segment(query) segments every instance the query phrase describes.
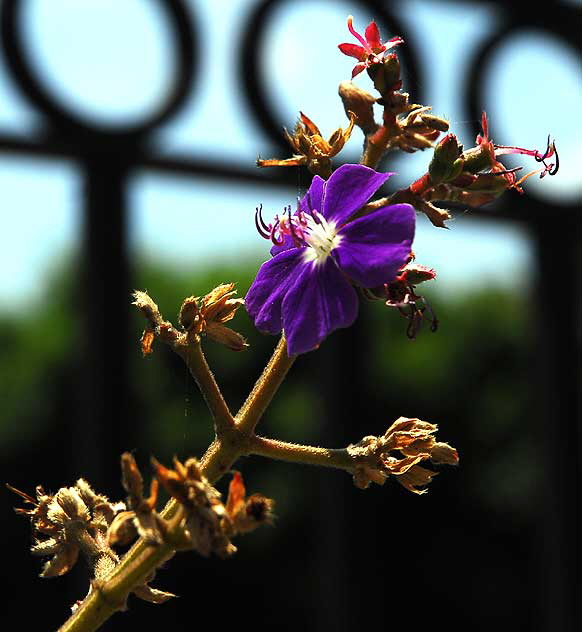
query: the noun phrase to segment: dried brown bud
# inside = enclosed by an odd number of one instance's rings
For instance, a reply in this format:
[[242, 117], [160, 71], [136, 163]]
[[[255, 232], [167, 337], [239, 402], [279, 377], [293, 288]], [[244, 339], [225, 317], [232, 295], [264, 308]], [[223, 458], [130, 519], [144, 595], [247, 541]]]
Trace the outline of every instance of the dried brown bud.
[[201, 298], [197, 297], [190, 297], [185, 300], [180, 311], [180, 323], [186, 330], [189, 336], [194, 337], [205, 335], [222, 345], [234, 351], [242, 351], [249, 346], [244, 337], [237, 332], [225, 326], [224, 323], [229, 321], [235, 316], [236, 312], [244, 303], [243, 299], [235, 298], [234, 282], [220, 285]]
[[311, 172], [327, 179], [331, 174], [331, 158], [339, 153], [351, 135], [355, 120], [355, 115], [350, 116], [350, 123], [346, 129], [338, 128], [327, 141], [323, 137], [317, 125], [302, 112], [300, 112], [300, 118], [295, 127], [293, 134], [285, 130], [285, 136], [292, 148], [294, 153], [293, 158], [282, 160], [273, 159], [267, 160], [257, 159], [257, 166], [261, 167], [274, 166], [294, 166], [305, 165]]
[[[392, 475], [408, 490], [418, 494], [426, 493], [425, 487], [437, 473], [419, 465], [421, 461], [429, 460], [436, 464], [447, 464], [456, 465], [458, 461], [457, 451], [446, 443], [435, 442], [434, 433], [438, 430], [436, 425], [414, 418], [399, 417], [382, 437], [366, 436], [357, 444], [348, 446], [348, 452], [355, 461], [354, 474], [354, 483], [362, 489], [368, 487], [371, 481], [382, 485], [388, 476]], [[399, 457], [394, 452], [401, 452]]]
[[264, 524], [272, 524], [274, 516], [272, 512], [274, 505], [274, 501], [260, 494], [253, 494], [247, 498], [244, 483], [240, 472], [235, 471], [229, 487], [229, 492], [226, 505], [226, 515], [228, 518], [229, 528], [232, 534], [249, 532]]
[[176, 499], [182, 507], [184, 512], [183, 525], [183, 541], [173, 543], [180, 548], [195, 548], [203, 557], [213, 553], [223, 558], [237, 551], [231, 543], [224, 530], [223, 519], [225, 512], [224, 506], [220, 501], [220, 493], [213, 487], [201, 473], [197, 460], [193, 458], [189, 459], [183, 464], [174, 457], [174, 470], [165, 467], [152, 457], [152, 462], [157, 478], [170, 495]]
[[438, 131], [443, 132], [447, 132], [449, 129], [449, 122], [445, 119], [438, 117], [434, 115], [423, 113], [421, 116], [423, 122], [426, 126]]
[[154, 331], [148, 327], [144, 331], [140, 340], [141, 345], [142, 353], [144, 357], [151, 354], [153, 350], [152, 349], [153, 343], [155, 336]]
[[134, 300], [132, 304], [142, 311], [147, 320], [154, 325], [160, 325], [163, 320], [161, 316], [157, 305], [146, 292], [136, 290], [133, 294]]
[[360, 127], [365, 135], [372, 133], [379, 127], [374, 118], [373, 106], [377, 99], [371, 94], [360, 88], [350, 81], [342, 81], [339, 85], [338, 92], [342, 100], [346, 114], [349, 118], [351, 112], [355, 117], [355, 124]]
[[200, 310], [198, 304], [198, 297], [191, 296], [184, 300], [179, 313], [179, 321], [183, 328], [187, 330], [190, 330], [198, 326], [200, 318]]
[[163, 341], [169, 344], [173, 344], [179, 336], [179, 332], [175, 330], [169, 322], [164, 321], [157, 305], [146, 292], [138, 291], [134, 291], [133, 295], [134, 299], [133, 304], [142, 312], [148, 323], [143, 333], [140, 342], [143, 356], [151, 355], [154, 340], [156, 336], [160, 337]]
[[445, 209], [441, 208], [430, 202], [416, 197], [412, 203], [416, 210], [425, 214], [433, 225], [437, 227], [446, 228], [445, 222], [451, 218], [451, 214]]
[[[17, 508], [16, 512], [30, 517], [35, 538], [31, 551], [34, 555], [50, 556], [40, 575], [45, 578], [63, 575], [74, 566], [80, 554], [83, 554], [92, 569], [93, 575], [90, 591], [101, 582], [106, 581], [119, 563], [119, 558], [109, 545], [108, 536], [112, 530], [120, 529], [122, 524], [134, 526], [134, 511], [125, 511], [124, 503], [112, 503], [104, 496], [96, 493], [85, 480], [79, 479], [74, 487], [63, 487], [52, 496], [45, 494], [41, 486], [36, 488], [36, 499], [8, 485], [6, 486], [19, 495], [30, 508]], [[141, 493], [141, 476], [133, 460], [124, 455], [124, 482], [135, 497]], [[160, 604], [174, 595], [147, 586], [153, 575], [147, 582], [131, 591], [142, 599]]]
[[108, 545], [106, 535], [108, 527], [115, 515], [126, 508], [122, 503], [110, 503], [107, 498], [94, 492], [85, 480], [80, 479], [74, 487], [65, 487], [60, 489], [52, 496], [45, 494], [41, 486], [36, 488], [36, 499], [10, 486], [7, 487], [23, 498], [32, 508], [16, 509], [16, 512], [30, 517], [35, 538], [31, 551], [35, 555], [52, 557], [46, 563], [41, 574], [43, 578], [63, 575], [71, 569], [81, 553], [85, 556], [91, 567], [96, 568], [97, 564], [103, 564], [102, 558], [109, 558], [114, 565], [118, 558]]
[[[404, 93], [395, 93], [392, 98], [391, 111], [401, 111], [407, 114], [396, 119], [393, 132], [388, 144], [388, 148], [398, 148], [408, 153], [412, 153], [417, 150], [422, 150], [431, 148], [443, 129], [448, 129], [448, 122], [427, 113], [432, 109], [428, 106], [408, 103], [408, 95]], [[402, 103], [396, 103], [396, 97], [400, 97]]]
[[146, 584], [145, 584], [133, 590], [133, 592], [136, 596], [145, 601], [156, 604], [161, 604], [177, 596], [174, 594], [153, 588]]
[[163, 542], [167, 531], [165, 523], [155, 511], [158, 493], [158, 483], [157, 479], [152, 479], [150, 487], [150, 496], [146, 498], [143, 494], [143, 478], [131, 453], [124, 453], [121, 458], [122, 483], [128, 495], [127, 504], [129, 510], [118, 514], [108, 530], [108, 540], [111, 545], [126, 544], [139, 535], [150, 543], [159, 544]]

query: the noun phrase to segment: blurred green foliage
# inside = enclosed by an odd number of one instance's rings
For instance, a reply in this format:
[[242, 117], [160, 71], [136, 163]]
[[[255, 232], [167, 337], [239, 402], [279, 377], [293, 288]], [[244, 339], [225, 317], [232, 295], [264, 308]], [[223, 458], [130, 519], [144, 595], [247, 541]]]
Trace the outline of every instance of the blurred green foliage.
[[[371, 333], [364, 370], [372, 395], [371, 408], [383, 412], [358, 421], [350, 439], [355, 442], [365, 434], [380, 434], [400, 415], [421, 417], [440, 424], [440, 436], [460, 449], [464, 490], [477, 501], [524, 519], [531, 508], [536, 483], [535, 452], [531, 433], [527, 431], [530, 395], [528, 372], [532, 354], [526, 295], [497, 287], [455, 295], [440, 293], [437, 282], [427, 292], [441, 324], [434, 335], [426, 326], [414, 342], [405, 338], [406, 323], [395, 310], [385, 309], [381, 303], [362, 303], [360, 320]], [[58, 384], [74, 360], [77, 336], [71, 271], [75, 266], [67, 266], [56, 273], [42, 301], [18, 316], [0, 316], [0, 380], [3, 402], [0, 423], [0, 454], [9, 454], [50, 434], [68, 395]], [[167, 462], [174, 456], [200, 455], [213, 437], [205, 407], [182, 361], [157, 343], [152, 356], [142, 360], [138, 342], [143, 323], [141, 315], [134, 311], [132, 325], [135, 336], [130, 366], [142, 409], [149, 412], [134, 423], [140, 423], [138, 450]], [[322, 394], [312, 353], [301, 360], [277, 396], [259, 431], [289, 441], [319, 443], [322, 424]], [[135, 267], [137, 287], [147, 290], [159, 306], [165, 318], [176, 322], [182, 299], [192, 294], [202, 295], [221, 282], [235, 281], [242, 296], [256, 272], [249, 266], [207, 268], [184, 273], [143, 260]], [[248, 338], [252, 349], [237, 354], [209, 341], [205, 346], [208, 359], [233, 410], [239, 407], [268, 358], [276, 339], [256, 333], [243, 309], [231, 324]], [[278, 497], [278, 514], [284, 514], [299, 501], [285, 493], [289, 465], [270, 465], [267, 471], [259, 458], [257, 483]], [[325, 341], [324, 346], [342, 343], [340, 331]], [[295, 473], [299, 477], [314, 475]]]
[[[538, 501], [544, 480], [540, 425], [532, 379], [536, 362], [527, 292], [490, 287], [473, 291], [442, 291], [437, 282], [425, 291], [441, 322], [436, 334], [425, 327], [414, 342], [405, 338], [406, 320], [380, 302], [362, 302], [357, 327], [333, 333], [318, 351], [300, 356], [258, 428], [262, 434], [292, 441], [340, 448], [369, 434], [382, 434], [398, 416], [418, 417], [439, 424], [438, 437], [459, 449], [460, 467], [443, 469], [422, 498], [409, 493], [393, 480], [364, 491], [355, 489], [348, 474], [250, 457], [237, 462], [250, 493], [260, 492], [275, 499], [276, 526], [246, 535], [236, 556], [227, 562], [182, 555], [172, 561], [172, 572], [160, 573], [160, 587], [188, 596], [195, 590], [198, 603], [215, 603], [218, 594], [228, 594], [235, 614], [259, 595], [274, 608], [261, 614], [261, 630], [279, 625], [278, 608], [295, 621], [313, 620], [323, 603], [348, 604], [353, 617], [346, 629], [357, 629], [371, 602], [379, 606], [378, 618], [394, 617], [393, 603], [403, 604], [402, 617], [406, 622], [419, 594], [428, 620], [433, 621], [436, 609], [454, 613], [465, 629], [490, 629], [497, 621], [514, 617], [520, 629], [533, 629], [537, 531], [544, 509]], [[0, 380], [2, 411], [0, 418], [0, 456], [6, 469], [5, 480], [30, 492], [38, 482], [51, 491], [82, 474], [92, 480], [75, 451], [73, 426], [83, 402], [77, 392], [81, 330], [74, 262], [56, 270], [42, 301], [19, 314], [0, 316]], [[129, 349], [132, 398], [128, 417], [135, 455], [147, 478], [150, 454], [168, 464], [172, 457], [200, 456], [213, 437], [208, 413], [182, 360], [158, 342], [152, 355], [142, 359], [139, 340], [144, 324], [141, 314], [133, 309]], [[149, 291], [166, 319], [176, 322], [182, 300], [191, 294], [202, 295], [220, 283], [234, 280], [243, 296], [255, 272], [252, 266], [208, 267], [185, 274], [144, 259], [134, 267], [135, 287]], [[209, 340], [204, 344], [207, 358], [233, 411], [242, 403], [272, 351], [276, 339], [256, 332], [243, 309], [230, 324], [248, 338], [252, 348], [235, 354]], [[20, 519], [5, 511], [3, 528], [16, 543], [12, 553], [21, 578], [12, 582], [16, 591], [39, 571], [39, 560], [26, 554], [30, 536]], [[84, 576], [75, 588], [73, 575], [33, 588], [48, 604], [67, 589], [70, 603], [86, 590]], [[132, 602], [132, 617], [143, 617], [149, 630], [166, 610]], [[191, 629], [189, 598], [175, 603], [176, 620]], [[118, 499], [122, 492], [117, 472], [109, 472], [108, 488], [97, 490]], [[207, 576], [207, 584], [192, 586], [193, 574]], [[6, 492], [6, 509], [15, 504], [14, 497]], [[54, 609], [55, 624], [67, 615]], [[225, 493], [228, 477], [217, 485]]]

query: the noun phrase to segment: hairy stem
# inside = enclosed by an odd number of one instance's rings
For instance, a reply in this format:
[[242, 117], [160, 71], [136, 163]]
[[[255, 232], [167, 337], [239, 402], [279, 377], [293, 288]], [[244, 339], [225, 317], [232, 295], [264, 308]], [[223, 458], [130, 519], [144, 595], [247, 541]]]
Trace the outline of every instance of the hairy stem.
[[365, 148], [360, 163], [365, 166], [375, 168], [386, 151], [388, 147], [390, 140], [401, 131], [399, 127], [395, 116], [389, 109], [385, 107], [383, 115], [383, 125], [371, 134], [366, 137]]
[[[169, 346], [184, 360], [196, 382], [213, 417], [216, 432], [234, 426], [234, 419], [225, 401], [206, 360], [201, 347], [200, 336], [192, 333], [178, 330], [169, 322], [164, 320], [157, 305], [146, 292], [136, 291], [134, 295], [134, 304], [142, 312], [148, 323], [148, 328], [144, 334], [148, 331], [158, 339]], [[151, 353], [151, 340], [146, 345], [142, 336], [142, 349], [145, 355]]]
[[257, 424], [289, 370], [295, 360], [295, 356], [288, 356], [285, 338], [283, 334], [271, 358], [247, 399], [236, 416], [236, 428], [245, 434], [252, 434]]
[[[146, 545], [140, 540], [115, 569], [106, 581], [93, 583], [91, 592], [79, 606], [67, 622], [60, 628], [58, 632], [92, 632], [96, 630], [116, 612], [124, 609], [127, 598], [132, 589], [145, 583], [154, 571], [175, 553], [169, 545]], [[135, 555], [129, 555], [134, 551]]]
[[221, 431], [234, 426], [234, 419], [207, 362], [201, 347], [200, 340], [183, 345], [175, 345], [174, 349], [183, 359], [195, 380], [214, 419], [215, 431], [219, 435]]
[[343, 469], [349, 471], [353, 470], [354, 461], [346, 449], [330, 449], [291, 443], [281, 441], [258, 436], [253, 436], [249, 441], [248, 453], [275, 459], [298, 463]]
[[[215, 418], [216, 438], [201, 459], [201, 471], [212, 484], [229, 470], [238, 457], [249, 453], [255, 427], [282, 382], [295, 358], [287, 355], [285, 338], [283, 336], [274, 351], [273, 355], [246, 401], [237, 415], [235, 423], [198, 345], [179, 346], [171, 345], [184, 359], [201, 390]], [[123, 609], [128, 596], [132, 590], [148, 581], [154, 571], [176, 552], [167, 544], [154, 546], [140, 539], [132, 547], [107, 579], [98, 583], [58, 632], [94, 632], [114, 613]], [[172, 498], [160, 514], [166, 520], [172, 518], [180, 509], [179, 503]]]

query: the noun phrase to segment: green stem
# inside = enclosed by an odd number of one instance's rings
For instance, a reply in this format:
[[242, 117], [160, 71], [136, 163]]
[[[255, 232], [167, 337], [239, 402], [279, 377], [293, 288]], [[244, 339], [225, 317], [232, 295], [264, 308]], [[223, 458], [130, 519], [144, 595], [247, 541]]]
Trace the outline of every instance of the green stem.
[[[127, 598], [132, 589], [146, 582], [156, 569], [175, 553], [169, 545], [148, 545], [136, 546], [143, 543], [139, 541], [114, 570], [110, 577], [104, 582], [94, 583], [92, 590], [70, 618], [59, 630], [59, 632], [94, 632], [116, 612], [125, 609]], [[129, 555], [135, 550], [138, 554]]]
[[[287, 355], [285, 338], [281, 337], [272, 357], [237, 416], [235, 424], [199, 346], [191, 344], [187, 347], [174, 347], [185, 361], [201, 389], [215, 420], [217, 436], [201, 460], [201, 471], [212, 484], [229, 470], [239, 456], [249, 453], [249, 446], [254, 429], [295, 359]], [[59, 632], [94, 632], [114, 613], [124, 608], [128, 596], [135, 587], [147, 582], [157, 568], [174, 554], [174, 550], [167, 544], [152, 546], [140, 538], [126, 554], [107, 580], [102, 581], [84, 600], [65, 624], [60, 628]], [[172, 498], [160, 514], [166, 520], [174, 516], [181, 506]]]
[[247, 435], [251, 435], [260, 419], [293, 363], [296, 356], [288, 356], [285, 338], [283, 334], [271, 358], [247, 399], [236, 416], [236, 429]]
[[390, 140], [401, 132], [395, 114], [386, 106], [383, 113], [383, 125], [371, 134], [366, 137], [365, 148], [361, 159], [360, 164], [373, 168], [375, 168], [386, 151]]
[[285, 442], [254, 435], [249, 441], [248, 447], [249, 453], [275, 459], [298, 463], [343, 469], [349, 471], [353, 470], [354, 462], [346, 449], [330, 449]]
[[188, 367], [191, 374], [194, 378], [214, 419], [215, 430], [217, 434], [226, 429], [231, 428], [234, 424], [234, 419], [223, 396], [205, 357], [199, 340], [197, 341], [190, 341], [185, 345], [175, 345], [174, 349], [181, 356]]

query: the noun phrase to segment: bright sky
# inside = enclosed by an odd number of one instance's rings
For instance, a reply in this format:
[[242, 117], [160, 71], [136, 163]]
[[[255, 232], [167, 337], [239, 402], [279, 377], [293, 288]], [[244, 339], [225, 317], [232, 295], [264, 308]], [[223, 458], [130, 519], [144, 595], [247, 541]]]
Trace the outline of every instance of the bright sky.
[[[166, 90], [172, 70], [168, 32], [154, 0], [29, 0], [26, 4], [26, 22], [34, 61], [56, 94], [83, 115], [111, 124], [145, 116]], [[548, 200], [561, 196], [569, 200], [580, 199], [582, 187], [575, 150], [582, 141], [582, 66], [574, 51], [537, 33], [525, 32], [495, 52], [494, 75], [485, 78], [491, 96], [485, 104], [498, 143], [544, 148], [548, 132], [558, 140], [562, 170], [554, 179], [529, 179], [529, 191]], [[144, 172], [136, 175], [131, 184], [131, 239], [134, 250], [187, 269], [209, 260], [248, 258], [258, 263], [268, 255], [265, 243], [254, 233], [253, 214], [255, 206], [262, 202], [267, 216], [293, 201], [303, 190], [278, 191], [249, 187], [234, 188], [196, 180], [175, 179]], [[78, 200], [81, 184], [75, 168], [66, 162], [28, 160], [0, 154], [0, 207], [3, 221], [0, 236], [0, 309], [14, 309], [38, 297], [53, 263], [78, 243]], [[235, 58], [238, 36], [253, 0], [190, 0], [202, 36], [203, 72], [194, 95], [181, 113], [156, 135], [158, 151], [168, 154], [178, 152], [220, 160], [222, 152], [248, 166], [260, 155], [270, 157], [269, 145], [252, 120], [236, 89]], [[329, 133], [346, 122], [336, 85], [350, 75], [352, 61], [337, 51], [337, 43], [351, 40], [344, 21], [351, 12], [359, 31], [375, 16], [358, 12], [347, 2], [297, 0], [285, 3], [276, 17], [265, 48], [263, 63], [280, 109], [281, 124], [292, 128], [300, 108]], [[415, 44], [421, 46], [425, 96], [436, 113], [451, 119], [453, 129], [467, 145], [473, 141], [462, 118], [459, 82], [465, 69], [466, 53], [496, 27], [496, 16], [484, 5], [413, 0], [394, 5]], [[516, 284], [523, 276], [530, 258], [527, 236], [515, 225], [473, 221], [464, 213], [446, 231], [433, 229], [421, 216], [414, 249], [420, 262], [437, 268], [442, 286], [454, 290], [473, 281], [477, 275], [503, 284]], [[25, 135], [33, 133], [40, 121], [10, 84], [4, 62], [0, 58], [0, 130]], [[396, 185], [403, 186], [425, 171], [430, 155], [419, 154], [391, 164]], [[356, 160], [361, 138], [355, 133], [345, 160]], [[369, 88], [365, 72], [355, 82]], [[405, 86], [414, 97], [415, 86]]]

